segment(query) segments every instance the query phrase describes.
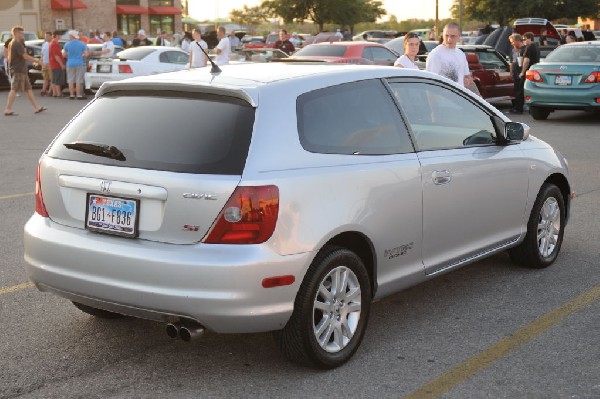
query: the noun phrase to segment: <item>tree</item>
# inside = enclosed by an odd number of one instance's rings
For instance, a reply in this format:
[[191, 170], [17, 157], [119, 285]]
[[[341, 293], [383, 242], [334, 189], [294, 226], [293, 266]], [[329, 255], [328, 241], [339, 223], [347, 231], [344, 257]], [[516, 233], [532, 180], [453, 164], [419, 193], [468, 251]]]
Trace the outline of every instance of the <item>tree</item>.
[[256, 26], [267, 20], [265, 19], [265, 10], [261, 6], [249, 7], [244, 5], [242, 9], [235, 9], [230, 12], [229, 17], [233, 23], [250, 26]]
[[[600, 12], [600, 3], [596, 0], [530, 0], [526, 2], [514, 0], [462, 0], [463, 6], [463, 18], [467, 20], [476, 20], [485, 21], [489, 23], [495, 22], [501, 25], [507, 25], [510, 20], [527, 17], [540, 17], [552, 20], [560, 18], [597, 17]], [[452, 14], [455, 19], [458, 19], [460, 0], [455, 0], [452, 9]]]
[[311, 20], [317, 25], [322, 32], [324, 24], [330, 23], [342, 26], [351, 26], [361, 21], [372, 22], [387, 12], [381, 7], [381, 1], [377, 0], [264, 0], [261, 5], [270, 16], [277, 16], [282, 17], [285, 23], [298, 22], [302, 22], [306, 20]]

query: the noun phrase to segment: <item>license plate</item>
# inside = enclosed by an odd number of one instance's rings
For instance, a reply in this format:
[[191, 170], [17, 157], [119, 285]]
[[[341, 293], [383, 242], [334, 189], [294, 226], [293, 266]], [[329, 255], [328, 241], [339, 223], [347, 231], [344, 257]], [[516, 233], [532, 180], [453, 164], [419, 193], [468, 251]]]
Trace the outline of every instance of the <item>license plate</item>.
[[572, 76], [558, 75], [555, 78], [555, 84], [558, 85], [571, 85], [572, 81]]
[[112, 69], [112, 65], [97, 65], [97, 72], [100, 73], [111, 73]]
[[94, 194], [88, 194], [86, 217], [86, 228], [92, 231], [128, 237], [137, 237], [138, 231], [138, 214], [139, 200], [105, 196]]

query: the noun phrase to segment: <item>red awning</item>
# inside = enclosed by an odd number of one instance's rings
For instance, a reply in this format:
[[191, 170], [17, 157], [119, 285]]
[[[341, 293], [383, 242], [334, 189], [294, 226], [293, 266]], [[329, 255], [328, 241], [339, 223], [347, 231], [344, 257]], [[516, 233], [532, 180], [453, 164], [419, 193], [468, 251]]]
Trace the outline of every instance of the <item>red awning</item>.
[[144, 7], [137, 5], [117, 5], [116, 8], [116, 13], [119, 14], [135, 14], [133, 15], [142, 14], [148, 14], [148, 9]]
[[176, 7], [172, 6], [153, 6], [155, 7], [150, 7], [148, 8], [149, 14], [160, 15], [170, 15], [181, 14], [182, 10]]
[[84, 9], [88, 8], [86, 4], [81, 0], [51, 0], [51, 9], [56, 10], [70, 10], [71, 8], [71, 3], [73, 8], [74, 9]]

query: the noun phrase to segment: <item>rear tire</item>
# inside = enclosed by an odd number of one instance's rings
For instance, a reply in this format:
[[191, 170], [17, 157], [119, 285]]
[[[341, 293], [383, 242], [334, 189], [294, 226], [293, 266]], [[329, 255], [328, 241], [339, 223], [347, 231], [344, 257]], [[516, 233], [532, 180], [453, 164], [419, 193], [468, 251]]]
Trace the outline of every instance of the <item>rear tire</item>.
[[105, 310], [92, 307], [73, 301], [74, 306], [85, 313], [99, 318], [106, 319], [116, 319], [126, 317], [126, 316], [118, 313], [112, 312]]
[[534, 120], [546, 120], [550, 114], [551, 110], [537, 107], [530, 107], [529, 111]]
[[312, 263], [301, 285], [295, 301], [293, 314], [283, 330], [273, 332], [281, 352], [290, 360], [303, 365], [314, 366], [323, 369], [330, 369], [340, 366], [350, 359], [359, 347], [365, 332], [371, 303], [371, 286], [369, 276], [361, 259], [353, 252], [345, 248], [337, 247], [325, 247]]
[[527, 232], [524, 241], [518, 246], [509, 250], [509, 255], [514, 263], [530, 268], [544, 268], [550, 266], [556, 259], [560, 250], [563, 238], [565, 225], [565, 205], [562, 193], [556, 185], [552, 184], [544, 184], [540, 190], [530, 216], [527, 226]]

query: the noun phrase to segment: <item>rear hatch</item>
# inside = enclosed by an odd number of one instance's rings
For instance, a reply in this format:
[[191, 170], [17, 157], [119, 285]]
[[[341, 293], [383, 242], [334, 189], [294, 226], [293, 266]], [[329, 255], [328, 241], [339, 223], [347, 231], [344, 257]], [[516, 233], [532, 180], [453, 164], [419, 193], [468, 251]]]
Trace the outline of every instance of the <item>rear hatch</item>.
[[239, 183], [246, 160], [254, 121], [254, 108], [245, 101], [234, 97], [193, 92], [181, 92], [162, 90], [112, 91], [96, 99], [69, 123], [53, 143], [42, 160], [40, 181], [43, 199], [50, 218], [58, 224], [102, 234], [114, 234], [155, 241], [184, 244], [195, 243], [202, 239]]

